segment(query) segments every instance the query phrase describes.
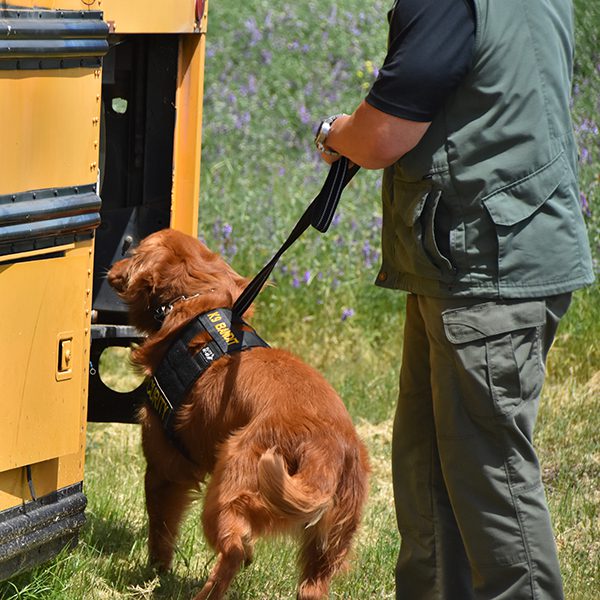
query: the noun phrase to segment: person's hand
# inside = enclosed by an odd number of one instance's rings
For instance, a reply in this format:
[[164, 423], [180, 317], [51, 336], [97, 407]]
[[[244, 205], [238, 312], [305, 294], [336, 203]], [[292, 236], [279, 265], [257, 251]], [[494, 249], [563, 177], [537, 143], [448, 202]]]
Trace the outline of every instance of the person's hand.
[[[340, 159], [342, 155], [332, 155], [324, 153], [321, 153], [321, 157], [324, 161], [330, 165], [334, 163]], [[348, 159], [348, 169], [352, 169], [355, 165], [352, 161]]]
[[319, 154], [323, 160], [330, 165], [339, 160], [340, 156], [341, 155], [336, 155], [328, 154], [323, 152]]

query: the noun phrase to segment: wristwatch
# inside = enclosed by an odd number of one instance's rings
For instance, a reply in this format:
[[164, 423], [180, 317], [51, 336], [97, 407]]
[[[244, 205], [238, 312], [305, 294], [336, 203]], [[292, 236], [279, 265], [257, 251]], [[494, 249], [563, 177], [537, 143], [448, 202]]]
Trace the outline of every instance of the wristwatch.
[[315, 144], [319, 152], [336, 157], [340, 157], [339, 153], [331, 149], [326, 146], [326, 141], [330, 132], [332, 123], [340, 116], [345, 116], [344, 113], [331, 116], [321, 122], [317, 131], [315, 138]]

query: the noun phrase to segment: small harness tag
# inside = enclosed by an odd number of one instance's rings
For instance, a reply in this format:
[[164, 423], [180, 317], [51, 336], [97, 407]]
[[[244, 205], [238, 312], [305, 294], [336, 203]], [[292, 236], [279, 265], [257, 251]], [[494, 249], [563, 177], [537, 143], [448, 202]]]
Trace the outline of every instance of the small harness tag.
[[213, 362], [216, 358], [216, 354], [211, 350], [210, 346], [204, 346], [200, 351], [200, 352], [208, 362]]

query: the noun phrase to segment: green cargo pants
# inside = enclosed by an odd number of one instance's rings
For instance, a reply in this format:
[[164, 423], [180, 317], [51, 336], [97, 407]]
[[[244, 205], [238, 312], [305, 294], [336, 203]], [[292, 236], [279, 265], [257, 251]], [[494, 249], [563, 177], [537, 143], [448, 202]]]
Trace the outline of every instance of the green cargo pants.
[[560, 319], [568, 309], [570, 293], [546, 299], [525, 301], [484, 301], [472, 299], [441, 299], [408, 295], [400, 389], [393, 436], [393, 463], [394, 493], [401, 544], [396, 573], [397, 600], [558, 600], [564, 598], [555, 544], [532, 436], [545, 372], [545, 361]]

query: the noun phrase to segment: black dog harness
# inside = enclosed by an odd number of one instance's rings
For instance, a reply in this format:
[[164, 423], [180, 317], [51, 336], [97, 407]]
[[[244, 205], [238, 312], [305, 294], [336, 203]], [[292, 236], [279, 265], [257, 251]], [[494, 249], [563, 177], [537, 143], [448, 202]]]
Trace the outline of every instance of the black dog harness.
[[[231, 309], [219, 308], [197, 316], [184, 328], [170, 347], [159, 365], [153, 377], [149, 378], [147, 384], [147, 395], [151, 404], [161, 419], [167, 436], [181, 450], [174, 432], [175, 417], [178, 410], [195, 381], [203, 374], [214, 361], [226, 355], [256, 347], [269, 347], [247, 323], [233, 316]], [[194, 337], [206, 331], [212, 339], [193, 354], [188, 346]]]

